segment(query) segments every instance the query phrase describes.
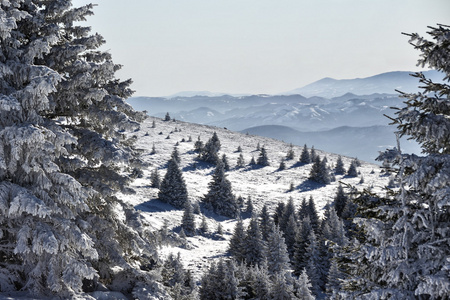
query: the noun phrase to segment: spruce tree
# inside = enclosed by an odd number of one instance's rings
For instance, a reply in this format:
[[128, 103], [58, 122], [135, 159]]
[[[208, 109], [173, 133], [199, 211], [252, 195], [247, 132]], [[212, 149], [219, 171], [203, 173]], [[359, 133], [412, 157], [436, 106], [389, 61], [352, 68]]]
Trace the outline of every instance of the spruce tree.
[[354, 160], [350, 163], [349, 170], [348, 168], [347, 173], [346, 175], [350, 177], [357, 177], [358, 175], [357, 166]]
[[229, 163], [227, 158], [226, 154], [223, 154], [222, 157], [222, 161], [224, 168], [225, 171], [229, 171], [230, 169]]
[[184, 231], [187, 236], [191, 236], [195, 235], [196, 230], [195, 219], [195, 215], [194, 215], [192, 206], [189, 200], [188, 199], [185, 203], [183, 216], [181, 225], [184, 230]]
[[335, 174], [340, 175], [345, 174], [345, 170], [343, 160], [342, 162], [342, 157], [339, 155], [336, 162], [336, 165], [334, 170]]
[[345, 282], [344, 287], [349, 297], [413, 299], [448, 299], [450, 295], [449, 259], [450, 255], [449, 239], [450, 233], [450, 200], [449, 196], [450, 168], [450, 111], [449, 106], [450, 82], [450, 26], [429, 27], [430, 39], [414, 34], [409, 35], [411, 44], [421, 52], [419, 62], [423, 66], [427, 66], [443, 73], [444, 78], [441, 83], [435, 83], [420, 72], [413, 75], [419, 79], [421, 92], [400, 95], [406, 99], [405, 107], [398, 110], [393, 122], [397, 127], [399, 136], [406, 135], [420, 143], [424, 157], [402, 153], [399, 146], [380, 155], [379, 159], [397, 167], [397, 178], [399, 178], [399, 187], [397, 192], [389, 192], [384, 196], [366, 192], [356, 199], [364, 218], [358, 219], [358, 224], [363, 228], [366, 235], [359, 240], [360, 244], [348, 249], [348, 257], [356, 263], [346, 265], [350, 278]]
[[234, 229], [233, 234], [230, 240], [229, 247], [229, 251], [231, 255], [233, 255], [234, 259], [239, 262], [243, 262], [246, 256], [246, 254], [245, 237], [246, 237], [242, 219], [239, 219], [236, 224]]
[[160, 189], [160, 184], [161, 182], [159, 173], [157, 168], [155, 168], [152, 172], [150, 176], [151, 186], [151, 187]]
[[261, 166], [270, 166], [269, 158], [268, 158], [266, 150], [264, 146], [262, 146], [260, 150], [260, 152], [259, 156], [257, 160], [257, 164]]
[[133, 147], [134, 138], [127, 138], [125, 133], [137, 130], [145, 115], [135, 112], [124, 100], [132, 94], [129, 88], [131, 81], [120, 81], [113, 76], [120, 66], [113, 63], [109, 53], [97, 50], [105, 42], [99, 34], [92, 35], [89, 28], [77, 23], [92, 14], [93, 5], [71, 8], [71, 1], [25, 1], [11, 0], [0, 3], [0, 77], [0, 207], [1, 257], [0, 286], [3, 291], [21, 289], [32, 292], [34, 296], [44, 295], [71, 298], [83, 292], [83, 281], [110, 283], [118, 273], [112, 270], [121, 269], [132, 278], [141, 277], [141, 285], [154, 286], [151, 279], [141, 271], [139, 266], [147, 263], [156, 251], [149, 243], [138, 214], [129, 206], [116, 197], [117, 191], [127, 191], [133, 170], [139, 167], [139, 160]]
[[316, 159], [318, 155], [316, 153], [314, 146], [312, 146], [310, 150], [310, 160], [311, 162], [315, 162]]
[[241, 152], [237, 160], [236, 167], [237, 168], [243, 168], [245, 165], [245, 161], [243, 156]]
[[334, 207], [338, 216], [341, 217], [342, 217], [343, 212], [348, 200], [348, 198], [344, 191], [344, 190], [341, 184], [339, 184], [333, 203], [334, 203]]
[[203, 201], [208, 208], [212, 209], [215, 213], [232, 218], [238, 217], [239, 211], [239, 207], [235, 196], [232, 192], [231, 182], [226, 178], [226, 173], [225, 175], [223, 164], [219, 160], [215, 169], [214, 173], [212, 177], [212, 181], [208, 185], [208, 193], [204, 196]]
[[268, 205], [264, 204], [259, 216], [259, 225], [262, 235], [264, 241], [267, 241], [268, 237], [269, 234], [272, 228], [273, 221], [268, 211], [267, 206]]
[[293, 149], [293, 145], [291, 144], [290, 143], [288, 151], [285, 158], [287, 160], [293, 160], [295, 156], [295, 153]]
[[194, 151], [198, 153], [202, 153], [201, 152], [204, 146], [202, 141], [201, 140], [199, 135], [198, 138], [194, 145]]
[[245, 256], [245, 260], [248, 265], [257, 265], [261, 266], [266, 259], [265, 254], [265, 246], [259, 226], [257, 219], [252, 218], [249, 225], [244, 242], [246, 249]]
[[168, 165], [166, 173], [160, 185], [160, 189], [158, 194], [158, 198], [162, 201], [170, 204], [179, 209], [183, 208], [185, 204], [188, 200], [188, 194], [185, 182], [183, 178], [181, 170], [179, 168], [178, 163], [173, 159], [169, 159]]
[[215, 164], [220, 160], [218, 154], [219, 149], [220, 151], [221, 145], [219, 139], [216, 132], [215, 131], [210, 139], [209, 139], [201, 150], [199, 158], [201, 160], [206, 162]]
[[165, 116], [164, 121], [170, 121], [171, 119], [169, 112], [167, 112]]
[[311, 290], [312, 288], [310, 281], [305, 269], [303, 269], [297, 281], [296, 286], [297, 286], [296, 293], [298, 299], [307, 300], [314, 300], [315, 298], [313, 295]]
[[273, 275], [277, 274], [284, 275], [289, 272], [290, 266], [289, 262], [290, 262], [285, 241], [279, 228], [280, 227], [274, 225], [268, 237], [266, 254], [269, 274]]
[[302, 151], [300, 158], [300, 163], [307, 164], [309, 164], [311, 161], [310, 153], [309, 152], [306, 144], [305, 144]]

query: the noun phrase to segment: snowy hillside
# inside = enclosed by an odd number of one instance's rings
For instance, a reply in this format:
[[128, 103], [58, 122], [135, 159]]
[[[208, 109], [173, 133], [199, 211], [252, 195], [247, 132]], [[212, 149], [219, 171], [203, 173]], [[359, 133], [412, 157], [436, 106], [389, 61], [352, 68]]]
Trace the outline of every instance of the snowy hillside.
[[[359, 188], [370, 187], [376, 192], [381, 192], [381, 188], [387, 185], [389, 178], [381, 173], [379, 166], [363, 162], [358, 170], [361, 174], [353, 178], [337, 175], [335, 181], [327, 185], [322, 185], [307, 180], [312, 164], [302, 165], [298, 163], [302, 147], [294, 146], [295, 159], [286, 161], [286, 170], [278, 171], [280, 163], [289, 149], [289, 145], [277, 140], [234, 132], [221, 128], [175, 121], [164, 121], [158, 118], [150, 117], [142, 125], [141, 129], [134, 133], [137, 137], [137, 147], [143, 149], [143, 159], [149, 164], [142, 178], [136, 179], [132, 186], [137, 191], [135, 195], [122, 195], [123, 199], [137, 208], [142, 214], [154, 230], [162, 228], [166, 222], [170, 229], [179, 232], [183, 211], [157, 200], [158, 189], [150, 187], [150, 174], [157, 167], [161, 178], [164, 177], [166, 165], [176, 144], [181, 160], [180, 164], [191, 202], [196, 204], [206, 193], [215, 166], [197, 161], [197, 154], [193, 150], [198, 137], [205, 143], [216, 131], [221, 143], [220, 156], [226, 153], [231, 169], [226, 173], [236, 196], [251, 197], [255, 212], [259, 212], [265, 203], [272, 213], [278, 202], [287, 202], [290, 196], [298, 208], [303, 197], [313, 197], [319, 213], [323, 213], [323, 207], [335, 196], [337, 187], [340, 181], [353, 185]], [[210, 234], [188, 237], [188, 245], [184, 247], [166, 246], [160, 249], [160, 255], [165, 258], [169, 253], [180, 254], [185, 267], [191, 270], [197, 280], [211, 261], [226, 255], [228, 245], [236, 220], [223, 217], [204, 210]], [[266, 148], [271, 166], [257, 168], [248, 166], [252, 156], [256, 159], [260, 153], [256, 149], [258, 144]], [[329, 166], [333, 166], [336, 162], [338, 155], [315, 150], [318, 155], [327, 157]], [[240, 145], [247, 167], [236, 169], [236, 162], [240, 154], [236, 150]], [[223, 236], [213, 235], [220, 223], [223, 228]], [[348, 168], [352, 158], [343, 156], [344, 168]], [[201, 217], [196, 215], [196, 224], [200, 227]], [[250, 215], [243, 213], [242, 217], [248, 222]], [[150, 154], [154, 144], [156, 154]], [[288, 191], [292, 182], [295, 190]], [[364, 183], [360, 183], [362, 176]]]

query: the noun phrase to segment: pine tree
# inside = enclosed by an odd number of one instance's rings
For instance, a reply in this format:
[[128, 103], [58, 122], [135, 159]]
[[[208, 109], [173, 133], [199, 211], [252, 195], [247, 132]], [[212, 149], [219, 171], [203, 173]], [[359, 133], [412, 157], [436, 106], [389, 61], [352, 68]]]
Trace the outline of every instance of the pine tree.
[[195, 235], [196, 230], [195, 219], [195, 215], [194, 215], [192, 206], [189, 200], [188, 200], [186, 201], [185, 202], [184, 211], [181, 225], [184, 230], [184, 231], [187, 236], [191, 236]]
[[259, 226], [258, 222], [255, 218], [251, 218], [244, 242], [246, 249], [245, 256], [245, 260], [248, 265], [257, 265], [261, 266], [266, 259], [265, 254], [265, 246]]
[[215, 169], [214, 173], [212, 177], [212, 181], [208, 185], [208, 193], [204, 196], [203, 201], [207, 207], [212, 209], [215, 213], [232, 218], [238, 217], [239, 211], [239, 207], [235, 196], [232, 192], [231, 182], [226, 178], [226, 173], [225, 175], [223, 164], [219, 160]]
[[273, 225], [273, 220], [272, 220], [268, 211], [267, 206], [268, 205], [264, 204], [259, 216], [259, 225], [262, 235], [264, 241], [267, 241], [268, 237]]
[[342, 157], [339, 155], [337, 159], [335, 168], [334, 170], [335, 174], [340, 175], [344, 174], [345, 172], [344, 164], [342, 160]]
[[310, 160], [311, 162], [315, 162], [318, 155], [316, 154], [314, 146], [312, 146], [310, 150]]
[[267, 246], [267, 252], [266, 254], [269, 274], [273, 275], [277, 274], [284, 275], [289, 272], [290, 267], [289, 262], [289, 258], [285, 241], [279, 228], [280, 227], [274, 225], [268, 237]]
[[155, 168], [152, 172], [150, 178], [151, 183], [151, 187], [160, 189], [160, 182], [161, 182], [159, 173], [157, 168]]
[[229, 171], [230, 169], [230, 168], [226, 154], [223, 154], [222, 157], [222, 161], [224, 168], [225, 171]]
[[216, 132], [214, 132], [211, 138], [206, 142], [205, 146], [201, 149], [200, 156], [199, 155], [200, 160], [210, 163], [216, 164], [220, 159], [219, 160], [218, 151], [220, 150], [221, 146], [219, 139]]
[[448, 271], [450, 267], [450, 249], [448, 245], [450, 233], [450, 200], [449, 196], [450, 168], [450, 120], [449, 116], [450, 72], [450, 26], [440, 25], [436, 27], [429, 27], [431, 40], [415, 34], [410, 35], [410, 43], [421, 52], [419, 64], [426, 65], [443, 73], [444, 78], [442, 83], [434, 83], [419, 72], [414, 75], [420, 82], [422, 92], [400, 95], [406, 99], [405, 107], [397, 111], [393, 123], [397, 125], [399, 136], [407, 135], [419, 143], [425, 156], [419, 156], [402, 153], [399, 146], [380, 155], [379, 159], [398, 167], [399, 190], [393, 193], [388, 191], [385, 197], [366, 192], [356, 199], [364, 218], [360, 218], [358, 223], [367, 235], [359, 240], [360, 244], [347, 249], [349, 258], [356, 263], [346, 267], [351, 275], [344, 285], [350, 296], [379, 298], [383, 297], [411, 299], [445, 299], [450, 297], [450, 279]]
[[321, 160], [319, 156], [316, 156], [314, 163], [312, 167], [309, 175], [309, 179], [322, 184], [329, 184], [331, 181], [329, 170], [326, 163], [327, 162], [325, 156], [323, 160]]
[[357, 166], [354, 160], [350, 163], [349, 170], [348, 168], [347, 173], [346, 175], [350, 177], [357, 177], [358, 175]]
[[152, 149], [150, 153], [150, 155], [153, 155], [157, 153], [156, 150], [155, 144], [153, 143]]
[[313, 198], [312, 195], [309, 198], [307, 208], [307, 214], [309, 217], [310, 222], [311, 226], [315, 232], [317, 234], [320, 227], [320, 222], [316, 207], [315, 208], [315, 203]]
[[194, 145], [194, 151], [198, 153], [202, 153], [201, 152], [204, 146], [202, 141], [201, 140], [199, 135], [198, 138]]
[[281, 171], [286, 169], [286, 165], [284, 159], [282, 159], [279, 166], [278, 170]]
[[237, 168], [243, 168], [245, 165], [245, 161], [243, 156], [241, 152], [237, 160], [236, 167]]
[[297, 288], [296, 289], [296, 294], [298, 298], [298, 299], [307, 300], [314, 300], [315, 298], [313, 295], [311, 290], [312, 286], [311, 284], [308, 276], [305, 269], [304, 268], [298, 279], [296, 284]]
[[285, 159], [288, 160], [293, 160], [295, 156], [295, 151], [294, 153], [292, 142], [289, 146], [289, 149], [286, 155]]
[[261, 148], [259, 156], [257, 160], [257, 164], [261, 166], [270, 166], [270, 164], [265, 147], [261, 147]]
[[247, 199], [246, 208], [245, 212], [251, 216], [252, 216], [254, 208], [253, 209], [253, 205], [252, 201], [251, 196], [248, 196]]
[[229, 247], [229, 251], [231, 255], [233, 255], [234, 259], [239, 262], [243, 262], [246, 256], [246, 254], [245, 237], [246, 237], [242, 219], [239, 219], [236, 224], [234, 229], [233, 234], [230, 240]]
[[348, 200], [348, 198], [344, 191], [344, 190], [341, 184], [339, 184], [336, 194], [334, 198], [334, 207], [338, 216], [341, 217], [345, 207]]
[[188, 200], [188, 195], [186, 185], [183, 178], [182, 173], [177, 163], [174, 159], [169, 159], [168, 165], [166, 173], [160, 185], [160, 190], [158, 194], [158, 198], [162, 201], [170, 204], [179, 209], [183, 208], [185, 204]]
[[311, 158], [306, 144], [305, 144], [302, 151], [300, 158], [300, 163], [307, 164], [309, 164], [311, 162]]
[[126, 138], [125, 133], [136, 130], [145, 116], [135, 111], [123, 100], [133, 94], [129, 88], [131, 81], [118, 81], [113, 74], [121, 67], [112, 62], [110, 54], [97, 49], [105, 42], [99, 34], [91, 35], [89, 28], [74, 24], [92, 14], [93, 5], [72, 9], [70, 1], [20, 1], [12, 0], [0, 3], [0, 70], [0, 185], [0, 229], [2, 242], [0, 253], [2, 264], [0, 275], [0, 286], [3, 291], [20, 289], [32, 291], [33, 295], [57, 295], [68, 298], [82, 293], [82, 281], [111, 282], [115, 276], [113, 270], [119, 268], [132, 277], [141, 276], [142, 284], [150, 286], [151, 279], [140, 270], [139, 265], [146, 264], [156, 251], [148, 241], [139, 216], [132, 207], [115, 197], [117, 192], [126, 190], [133, 171], [140, 166], [133, 145], [135, 138]]

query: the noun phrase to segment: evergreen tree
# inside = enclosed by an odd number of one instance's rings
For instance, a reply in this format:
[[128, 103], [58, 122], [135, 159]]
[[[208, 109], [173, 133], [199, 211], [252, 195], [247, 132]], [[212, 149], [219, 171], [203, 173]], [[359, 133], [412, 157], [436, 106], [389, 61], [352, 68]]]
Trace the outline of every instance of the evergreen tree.
[[285, 158], [287, 160], [293, 160], [295, 156], [295, 151], [294, 153], [292, 142], [289, 146], [289, 148]]
[[311, 290], [312, 288], [310, 281], [305, 269], [304, 268], [298, 279], [296, 285], [297, 285], [296, 294], [298, 298], [298, 299], [307, 300], [314, 300], [315, 298], [313, 295]]
[[253, 267], [254, 279], [251, 283], [251, 285], [254, 295], [253, 299], [267, 300], [271, 300], [271, 283], [267, 269], [267, 265], [260, 267], [257, 265]]
[[261, 266], [266, 259], [265, 254], [265, 244], [262, 238], [262, 236], [257, 219], [252, 218], [249, 225], [244, 242], [246, 249], [245, 260], [248, 265], [257, 265]]
[[311, 281], [312, 286], [312, 290], [317, 297], [321, 294], [322, 288], [324, 288], [325, 283], [323, 279], [326, 274], [323, 257], [321, 255], [320, 246], [315, 234], [314, 231], [311, 231], [308, 240], [308, 245], [306, 249], [306, 253], [305, 257], [307, 262], [306, 265], [306, 271]]
[[402, 95], [406, 100], [405, 107], [397, 111], [393, 123], [397, 125], [399, 136], [408, 135], [419, 143], [425, 156], [421, 157], [402, 153], [398, 147], [382, 154], [378, 158], [398, 167], [399, 189], [394, 193], [387, 191], [388, 196], [384, 197], [367, 192], [357, 199], [363, 217], [358, 222], [366, 234], [360, 241], [360, 245], [355, 244], [347, 249], [348, 255], [355, 263], [346, 267], [351, 277], [343, 284], [350, 297], [413, 299], [445, 299], [450, 297], [450, 279], [448, 271], [450, 267], [450, 248], [448, 244], [450, 233], [450, 200], [449, 196], [450, 168], [450, 119], [449, 115], [450, 73], [450, 26], [440, 25], [436, 27], [429, 27], [432, 40], [414, 34], [410, 35], [410, 42], [414, 47], [422, 52], [419, 64], [441, 71], [445, 77], [442, 83], [435, 83], [420, 73], [413, 75], [419, 79], [422, 92]]
[[183, 208], [185, 204], [188, 200], [188, 195], [186, 185], [183, 178], [182, 173], [178, 166], [178, 163], [173, 159], [169, 159], [168, 165], [166, 173], [160, 185], [160, 190], [158, 194], [158, 198], [162, 201], [170, 204], [177, 208]]
[[311, 162], [311, 158], [306, 144], [305, 144], [302, 151], [300, 158], [300, 163], [307, 164], [309, 164]]
[[309, 215], [308, 210], [308, 203], [305, 197], [303, 197], [302, 200], [298, 213], [298, 219], [301, 220], [305, 218], [305, 217]]
[[150, 151], [150, 155], [153, 155], [157, 153], [156, 150], [155, 144], [153, 142], [151, 153]]
[[297, 225], [297, 223], [293, 214], [291, 214], [288, 219], [288, 222], [284, 231], [284, 236], [289, 256], [292, 259], [294, 257], [295, 251], [295, 244], [298, 232]]
[[222, 162], [224, 167], [224, 171], [229, 171], [230, 169], [229, 163], [227, 158], [226, 154], [223, 154], [222, 157]]
[[246, 206], [246, 210], [245, 212], [249, 214], [250, 214], [250, 217], [253, 213], [253, 209], [254, 210], [252, 201], [251, 196], [248, 196]]
[[212, 209], [215, 213], [232, 218], [238, 217], [239, 211], [239, 207], [236, 198], [232, 192], [231, 183], [226, 177], [224, 170], [223, 164], [219, 161], [215, 169], [214, 173], [212, 177], [212, 181], [208, 185], [208, 193], [204, 196], [203, 201], [207, 207]]
[[350, 163], [349, 170], [348, 168], [347, 173], [346, 175], [350, 177], [357, 177], [358, 175], [357, 166], [354, 160]]
[[323, 160], [321, 160], [319, 156], [316, 156], [316, 158], [312, 167], [309, 175], [309, 179], [322, 184], [329, 184], [331, 181], [329, 170], [326, 163], [327, 162], [325, 156]]
[[279, 225], [280, 227], [283, 217], [283, 216], [285, 209], [285, 203], [283, 202], [278, 202], [278, 203], [273, 216], [273, 220], [275, 225]]
[[284, 275], [289, 272], [290, 267], [289, 262], [289, 258], [285, 241], [279, 228], [280, 227], [274, 225], [268, 237], [267, 246], [267, 252], [266, 254], [269, 274], [273, 275], [277, 274]]
[[237, 160], [236, 167], [237, 168], [241, 168], [245, 166], [245, 161], [243, 156], [241, 152]]
[[256, 165], [256, 161], [255, 160], [253, 155], [249, 163], [250, 166], [255, 166]]
[[133, 94], [129, 88], [131, 81], [118, 81], [113, 75], [120, 67], [112, 62], [110, 54], [97, 49], [105, 42], [99, 34], [92, 35], [89, 28], [77, 23], [92, 14], [93, 5], [71, 8], [71, 1], [1, 1], [0, 8], [0, 154], [0, 228], [1, 249], [0, 289], [11, 291], [18, 289], [32, 291], [34, 296], [44, 295], [70, 298], [82, 292], [82, 281], [110, 283], [118, 273], [112, 272], [119, 267], [133, 279], [140, 275], [142, 285], [151, 286], [151, 279], [141, 271], [139, 266], [146, 264], [156, 251], [149, 243], [139, 216], [132, 207], [116, 198], [116, 192], [127, 190], [133, 169], [137, 170], [139, 162], [133, 147], [135, 138], [127, 139], [125, 133], [138, 129], [138, 123], [145, 118], [144, 114], [136, 112], [123, 100]]
[[200, 156], [200, 160], [210, 163], [216, 164], [219, 160], [218, 151], [220, 150], [221, 146], [219, 139], [216, 132], [214, 132], [211, 138], [206, 142], [205, 146], [201, 149]]
[[310, 160], [311, 162], [315, 162], [318, 155], [316, 154], [314, 146], [312, 146], [310, 150]]
[[273, 276], [273, 281], [271, 289], [271, 299], [276, 300], [291, 300], [296, 299], [296, 298], [293, 292], [293, 285], [289, 283], [288, 282], [285, 275], [281, 273], [275, 273]]
[[198, 138], [194, 145], [194, 151], [198, 153], [202, 153], [201, 152], [204, 146], [202, 141], [201, 140], [199, 135]]
[[340, 184], [339, 183], [336, 194], [334, 198], [334, 207], [338, 216], [341, 217], [348, 200], [348, 198], [343, 189], [342, 185]]
[[286, 205], [284, 205], [281, 215], [281, 218], [279, 218], [279, 222], [280, 228], [283, 232], [285, 232], [291, 216], [293, 217], [294, 221], [296, 221], [295, 208], [294, 204], [293, 199], [292, 197], [289, 197], [289, 199]]
[[202, 221], [200, 227], [201, 232], [205, 234], [206, 233], [207, 233], [209, 228], [208, 225], [207, 220], [206, 222], [206, 218], [203, 214], [202, 217]]
[[171, 155], [171, 159], [175, 161], [179, 165], [181, 163], [181, 159], [179, 155], [179, 153], [177, 147], [174, 147], [174, 148]]
[[167, 112], [165, 116], [164, 121], [170, 121], [171, 119], [169, 112]]
[[184, 231], [187, 236], [191, 236], [195, 235], [196, 230], [195, 219], [195, 215], [194, 215], [192, 206], [189, 200], [188, 200], [186, 201], [185, 202], [184, 211], [181, 225], [184, 230]]
[[150, 178], [151, 183], [151, 187], [160, 189], [160, 182], [161, 182], [159, 173], [157, 168], [155, 168], [152, 172]]
[[261, 147], [260, 153], [257, 162], [257, 164], [261, 166], [270, 166], [270, 164], [265, 147], [263, 147], [265, 146]]
[[307, 211], [307, 215], [308, 214], [311, 226], [315, 232], [317, 234], [320, 227], [320, 222], [318, 214], [316, 209], [314, 200], [311, 194], [308, 201]]
[[236, 152], [241, 153], [242, 151], [242, 149], [240, 145], [239, 145], [236, 151]]
[[334, 170], [335, 174], [340, 175], [345, 174], [345, 170], [343, 160], [342, 162], [342, 158], [339, 154], [337, 161], [336, 160], [336, 165]]
[[152, 124], [151, 128], [156, 128], [156, 124], [154, 119], [152, 122]]
[[339, 299], [338, 295], [341, 289], [341, 281], [345, 279], [344, 273], [340, 270], [339, 265], [336, 259], [332, 259], [331, 264], [327, 278], [326, 288], [326, 292], [330, 299]]
[[233, 255], [234, 259], [239, 262], [243, 262], [246, 256], [246, 250], [245, 239], [246, 237], [242, 219], [239, 219], [236, 224], [234, 230], [233, 234], [230, 240], [229, 247], [229, 251], [231, 255]]
[[300, 275], [302, 270], [307, 267], [307, 260], [306, 251], [308, 243], [308, 238], [312, 229], [308, 215], [299, 222], [295, 239], [294, 250], [294, 255], [292, 259], [292, 266], [294, 270], [294, 274], [298, 276]]
[[262, 235], [263, 240], [266, 241], [268, 240], [268, 236], [272, 228], [273, 224], [273, 220], [272, 220], [268, 211], [267, 206], [268, 205], [264, 204], [259, 216], [259, 225]]
[[278, 170], [281, 171], [286, 169], [286, 165], [284, 159], [282, 159], [279, 166]]

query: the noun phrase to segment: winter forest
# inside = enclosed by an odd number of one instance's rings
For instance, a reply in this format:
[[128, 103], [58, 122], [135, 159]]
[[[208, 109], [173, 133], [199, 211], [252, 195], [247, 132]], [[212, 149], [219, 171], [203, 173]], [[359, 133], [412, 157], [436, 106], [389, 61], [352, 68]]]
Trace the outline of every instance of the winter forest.
[[121, 81], [114, 76], [121, 66], [113, 62], [110, 53], [99, 50], [105, 42], [101, 35], [92, 33], [83, 23], [93, 12], [94, 6], [72, 7], [72, 1], [0, 0], [0, 299], [388, 299], [450, 299], [450, 27], [439, 24], [428, 28], [428, 38], [409, 33], [410, 43], [418, 51], [418, 64], [442, 72], [443, 82], [436, 83], [419, 73], [413, 74], [421, 91], [417, 93], [398, 92], [405, 104], [390, 120], [399, 135], [418, 141], [422, 155], [403, 153], [400, 144], [381, 153], [377, 159], [381, 166], [315, 149], [313, 145], [297, 145], [217, 128], [177, 121], [168, 114], [162, 120], [134, 110], [125, 100], [132, 95], [131, 80]]

